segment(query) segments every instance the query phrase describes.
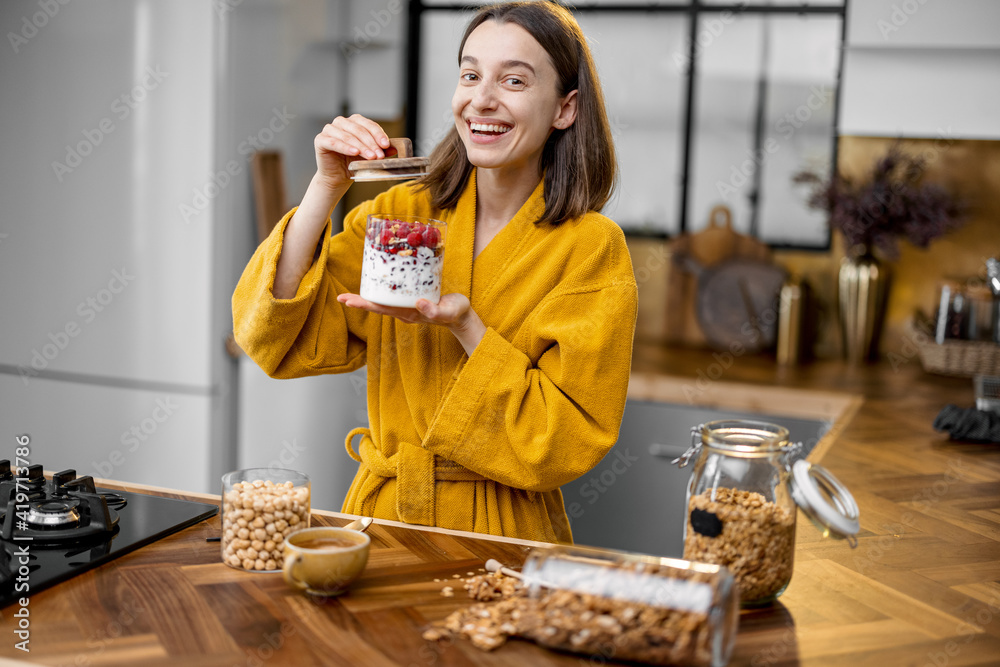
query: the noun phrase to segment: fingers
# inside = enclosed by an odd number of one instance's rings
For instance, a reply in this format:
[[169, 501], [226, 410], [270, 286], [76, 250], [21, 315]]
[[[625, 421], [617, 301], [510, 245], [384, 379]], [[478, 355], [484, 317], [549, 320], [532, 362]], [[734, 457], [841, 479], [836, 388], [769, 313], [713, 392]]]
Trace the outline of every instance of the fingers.
[[346, 293], [337, 296], [337, 301], [350, 307], [362, 309], [371, 312], [391, 316], [407, 323], [427, 322], [416, 309], [412, 308], [395, 307], [378, 304], [369, 301], [357, 295]]
[[426, 318], [430, 320], [434, 320], [437, 314], [438, 309], [436, 304], [433, 303], [426, 299], [418, 299], [415, 305], [416, 310], [422, 314]]
[[350, 307], [362, 309], [371, 312], [391, 316], [407, 323], [417, 323], [438, 324], [447, 326], [453, 324], [458, 313], [454, 304], [448, 304], [444, 298], [440, 304], [435, 304], [426, 299], [419, 299], [414, 308], [386, 306], [371, 302], [358, 295], [348, 293], [344, 293], [337, 296], [337, 301]]
[[385, 157], [385, 151], [390, 145], [388, 136], [377, 123], [358, 114], [354, 114], [350, 118], [339, 117], [325, 126], [314, 142], [317, 150], [323, 150], [361, 159], [380, 159]]

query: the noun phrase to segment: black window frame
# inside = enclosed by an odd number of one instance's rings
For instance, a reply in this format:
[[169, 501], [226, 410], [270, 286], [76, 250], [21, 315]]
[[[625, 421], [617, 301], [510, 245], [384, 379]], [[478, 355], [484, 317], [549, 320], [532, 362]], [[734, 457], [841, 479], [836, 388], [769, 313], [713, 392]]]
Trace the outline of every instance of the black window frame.
[[[636, 3], [628, 4], [601, 4], [599, 0], [584, 3], [564, 5], [574, 13], [620, 13], [686, 14], [688, 18], [688, 60], [684, 78], [684, 109], [678, 235], [690, 231], [688, 211], [693, 139], [695, 127], [694, 107], [698, 77], [699, 50], [697, 40], [701, 18], [728, 12], [741, 15], [838, 15], [841, 20], [841, 32], [834, 92], [835, 100], [831, 130], [831, 156], [830, 173], [834, 172], [838, 158], [838, 138], [844, 53], [846, 41], [848, 0], [836, 5], [803, 3], [798, 4], [776, 5], [759, 2], [742, 2], [726, 4], [707, 3], [703, 0], [689, 0], [683, 3], [669, 4]], [[425, 4], [422, 0], [409, 0], [406, 54], [406, 111], [405, 118], [407, 135], [417, 144], [420, 85], [420, 58], [422, 38], [421, 21], [424, 13], [441, 11], [458, 12], [467, 11], [490, 3], [482, 2]], [[757, 96], [756, 122], [752, 150], [758, 155], [764, 141], [764, 109], [766, 97], [761, 89]], [[750, 197], [752, 208], [748, 234], [758, 238], [760, 170], [754, 170], [755, 186]], [[807, 245], [768, 243], [771, 248], [779, 250], [829, 251], [831, 247], [831, 234], [829, 228], [823, 245]], [[642, 232], [625, 229], [626, 235], [634, 237], [668, 239], [672, 236], [666, 232]]]

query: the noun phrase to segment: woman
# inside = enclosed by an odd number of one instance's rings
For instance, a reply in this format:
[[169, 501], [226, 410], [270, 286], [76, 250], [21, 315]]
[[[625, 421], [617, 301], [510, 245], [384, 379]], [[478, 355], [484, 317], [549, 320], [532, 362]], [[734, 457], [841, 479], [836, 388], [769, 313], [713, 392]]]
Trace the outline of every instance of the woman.
[[[314, 140], [318, 169], [299, 207], [285, 216], [251, 259], [233, 297], [236, 339], [247, 353], [273, 378], [352, 371], [367, 364], [370, 429], [356, 429], [347, 436], [347, 450], [361, 464], [342, 508], [345, 512], [426, 525], [554, 542], [573, 540], [559, 487], [596, 466], [618, 438], [628, 380], [638, 295], [622, 229], [597, 212], [610, 196], [616, 176], [614, 154], [600, 88], [585, 40], [570, 12], [552, 3], [528, 2], [485, 7], [470, 23], [459, 49], [459, 78], [452, 104], [456, 126], [432, 154], [429, 174], [416, 183], [398, 185], [347, 214], [343, 232], [330, 238], [329, 215], [351, 184], [346, 166], [351, 160], [383, 158], [390, 142], [378, 124], [357, 115], [332, 121]], [[384, 307], [358, 297], [367, 214], [421, 215], [449, 223], [440, 303], [419, 300], [413, 309]]]

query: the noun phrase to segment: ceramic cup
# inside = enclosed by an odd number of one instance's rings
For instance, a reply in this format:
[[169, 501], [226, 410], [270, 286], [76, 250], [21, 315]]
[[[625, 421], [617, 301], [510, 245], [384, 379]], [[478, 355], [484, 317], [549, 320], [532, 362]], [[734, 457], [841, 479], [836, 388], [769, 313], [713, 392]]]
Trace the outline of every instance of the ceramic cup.
[[370, 537], [358, 531], [334, 527], [315, 527], [296, 532], [285, 541], [283, 569], [284, 578], [289, 585], [313, 595], [329, 597], [343, 594], [365, 569], [370, 548]]

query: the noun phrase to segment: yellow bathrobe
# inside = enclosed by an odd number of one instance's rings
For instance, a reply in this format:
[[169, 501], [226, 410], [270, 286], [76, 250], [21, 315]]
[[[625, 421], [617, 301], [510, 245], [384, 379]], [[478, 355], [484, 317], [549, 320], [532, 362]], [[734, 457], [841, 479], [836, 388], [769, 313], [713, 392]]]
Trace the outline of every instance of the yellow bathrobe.
[[[263, 370], [276, 379], [352, 371], [367, 364], [367, 395], [370, 429], [356, 429], [347, 436], [347, 452], [361, 464], [342, 508], [345, 512], [418, 524], [552, 542], [572, 542], [571, 533], [559, 487], [593, 468], [616, 442], [625, 404], [637, 304], [637, 289], [624, 236], [616, 223], [594, 212], [556, 227], [535, 225], [544, 208], [542, 181], [516, 215], [473, 262], [476, 191], [474, 172], [455, 210], [433, 209], [427, 192], [416, 192], [411, 184], [398, 185], [347, 214], [342, 234], [325, 235], [317, 258], [292, 299], [276, 300], [271, 291], [289, 212], [253, 255], [232, 297], [236, 341]], [[371, 213], [420, 215], [448, 222], [442, 291], [466, 294], [488, 330], [470, 358], [446, 327], [409, 323], [338, 304], [337, 294], [359, 292], [366, 215]]]

